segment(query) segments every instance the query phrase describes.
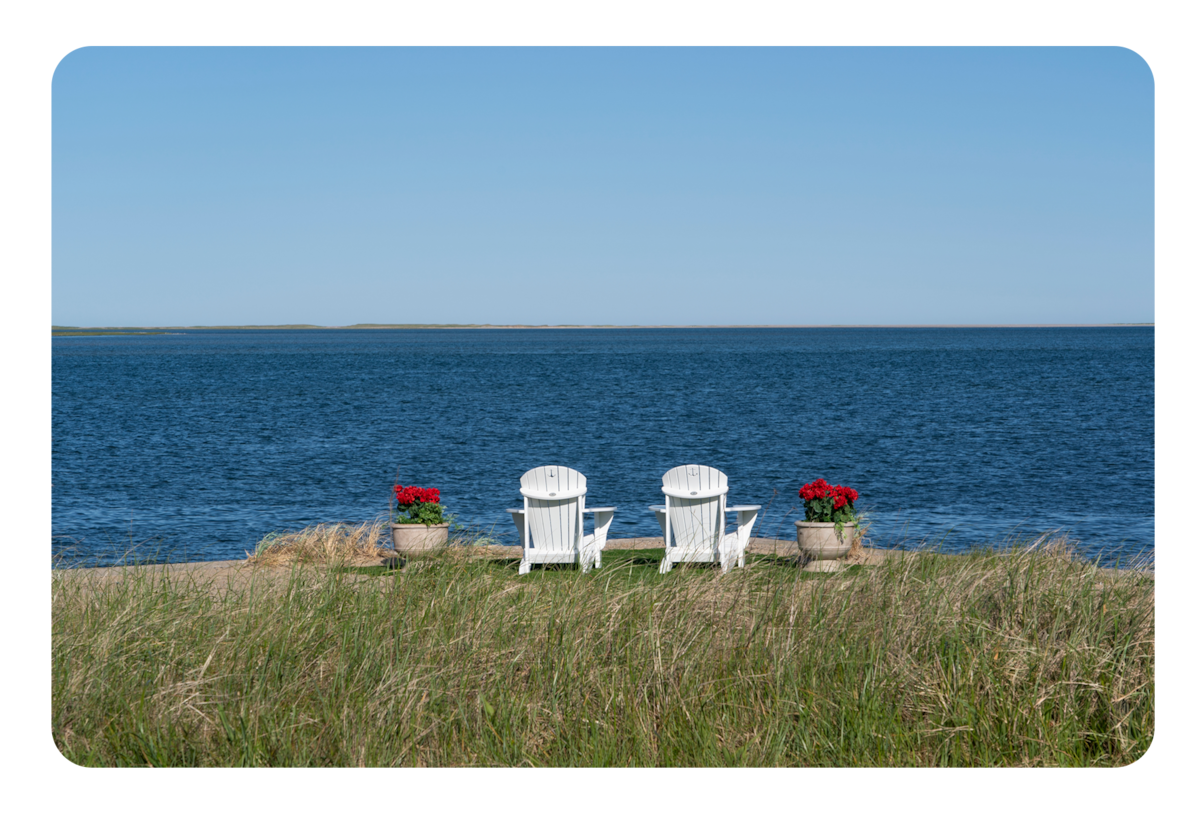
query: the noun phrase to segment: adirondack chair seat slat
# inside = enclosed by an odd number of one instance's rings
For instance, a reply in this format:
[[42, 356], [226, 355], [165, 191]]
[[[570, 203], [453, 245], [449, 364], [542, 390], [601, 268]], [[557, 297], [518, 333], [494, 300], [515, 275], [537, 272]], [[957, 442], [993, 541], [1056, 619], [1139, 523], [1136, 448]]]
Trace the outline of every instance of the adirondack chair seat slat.
[[[524, 500], [524, 508], [508, 510], [522, 540], [523, 552], [519, 575], [529, 574], [532, 564], [578, 563], [583, 571], [601, 566], [601, 551], [606, 545], [608, 530], [616, 508], [585, 509], [586, 479], [580, 472], [562, 466], [543, 466], [526, 472], [520, 479], [520, 492]], [[583, 534], [583, 514], [593, 513], [594, 533]]]

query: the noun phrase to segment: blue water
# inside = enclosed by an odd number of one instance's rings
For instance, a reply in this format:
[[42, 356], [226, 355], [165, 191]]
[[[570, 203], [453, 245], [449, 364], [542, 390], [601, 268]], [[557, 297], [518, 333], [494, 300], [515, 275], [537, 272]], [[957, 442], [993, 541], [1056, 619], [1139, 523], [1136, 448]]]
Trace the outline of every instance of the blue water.
[[530, 467], [552, 463], [574, 467], [588, 476], [588, 504], [617, 506], [613, 537], [658, 536], [658, 525], [646, 506], [661, 501], [661, 473], [684, 462], [716, 466], [730, 476], [730, 502], [766, 505], [755, 534], [793, 538], [801, 484], [819, 477], [859, 489], [858, 507], [872, 513], [871, 544], [890, 548], [935, 543], [952, 552], [1052, 529], [1067, 529], [1083, 553], [1111, 563], [1154, 550], [1154, 328], [1117, 328], [192, 331], [174, 335], [54, 338], [53, 343], [53, 550], [63, 564], [115, 562], [129, 550], [171, 561], [241, 558], [265, 534], [325, 521], [364, 521], [385, 513], [392, 483], [436, 487], [461, 523], [515, 545], [518, 537], [504, 508], [520, 506], [517, 478]]

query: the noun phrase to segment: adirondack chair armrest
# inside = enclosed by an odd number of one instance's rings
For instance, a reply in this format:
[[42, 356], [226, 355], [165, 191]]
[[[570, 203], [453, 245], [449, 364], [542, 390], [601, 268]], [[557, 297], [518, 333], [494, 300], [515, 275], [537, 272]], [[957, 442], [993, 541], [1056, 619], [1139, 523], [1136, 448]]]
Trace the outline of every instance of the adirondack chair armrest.
[[648, 509], [655, 513], [656, 518], [665, 537], [666, 531], [666, 505], [653, 505], [648, 507]]
[[596, 546], [600, 549], [604, 548], [606, 544], [607, 536], [613, 517], [614, 512], [618, 510], [613, 507], [599, 507], [597, 508], [588, 508], [584, 509], [583, 513], [588, 514], [594, 514], [593, 519], [593, 534]]
[[736, 512], [737, 516], [737, 523], [739, 528], [748, 524], [752, 525], [762, 507], [761, 505], [736, 505], [726, 507], [727, 514]]
[[521, 544], [524, 545], [525, 527], [524, 508], [510, 508], [505, 510], [510, 514], [516, 528], [517, 534]]
[[757, 518], [761, 505], [737, 505], [725, 507], [727, 513], [736, 512], [737, 528], [733, 534], [723, 533], [720, 545], [721, 549], [721, 566], [723, 571], [728, 570], [733, 564], [735, 560], [738, 567], [745, 566], [745, 552], [751, 537], [751, 532]]
[[736, 533], [740, 550], [744, 550], [749, 541], [752, 528], [762, 507], [761, 505], [738, 505], [726, 507], [727, 513], [736, 512], [737, 520], [737, 529]]

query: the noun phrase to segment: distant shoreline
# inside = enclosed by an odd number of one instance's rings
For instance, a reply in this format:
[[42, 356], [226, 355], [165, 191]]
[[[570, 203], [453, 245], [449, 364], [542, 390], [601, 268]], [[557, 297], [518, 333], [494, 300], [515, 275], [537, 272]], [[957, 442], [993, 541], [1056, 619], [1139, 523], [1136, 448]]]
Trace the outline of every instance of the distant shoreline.
[[790, 325], [778, 324], [726, 325], [504, 325], [482, 324], [359, 324], [344, 326], [327, 326], [302, 324], [290, 325], [279, 325], [114, 327], [70, 327], [52, 326], [54, 336], [93, 335], [119, 335], [133, 331], [147, 335], [145, 331], [220, 330], [378, 330], [401, 329], [450, 330], [530, 330], [599, 329], [625, 330], [646, 329], [967, 329], [990, 328], [1070, 328], [1123, 327], [1154, 327], [1156, 323], [1097, 323], [1081, 324], [1052, 323], [1048, 324], [908, 324], [886, 325]]

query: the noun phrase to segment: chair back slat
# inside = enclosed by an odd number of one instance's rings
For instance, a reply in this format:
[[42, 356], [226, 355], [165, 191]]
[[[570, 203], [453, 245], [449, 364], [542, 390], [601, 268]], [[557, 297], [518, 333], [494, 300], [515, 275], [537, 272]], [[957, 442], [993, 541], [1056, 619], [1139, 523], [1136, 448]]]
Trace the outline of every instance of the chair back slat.
[[669, 509], [673, 546], [709, 550], [718, 542], [721, 530], [720, 515], [720, 496], [701, 499], [690, 499], [670, 498]]
[[541, 500], [534, 498], [527, 498], [526, 521], [529, 525], [531, 547], [540, 551], [569, 551], [575, 549], [581, 523], [579, 504], [582, 498], [572, 498], [564, 500]]

